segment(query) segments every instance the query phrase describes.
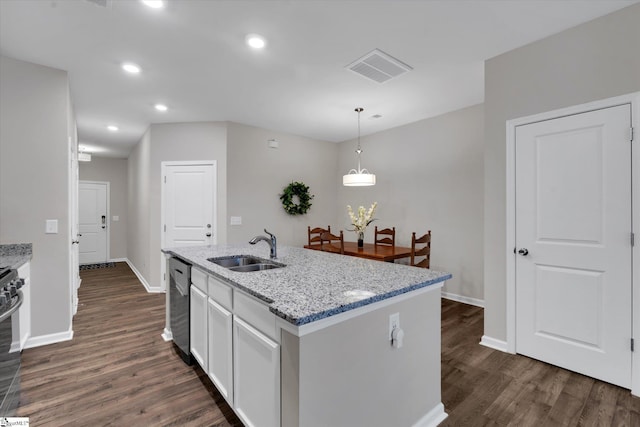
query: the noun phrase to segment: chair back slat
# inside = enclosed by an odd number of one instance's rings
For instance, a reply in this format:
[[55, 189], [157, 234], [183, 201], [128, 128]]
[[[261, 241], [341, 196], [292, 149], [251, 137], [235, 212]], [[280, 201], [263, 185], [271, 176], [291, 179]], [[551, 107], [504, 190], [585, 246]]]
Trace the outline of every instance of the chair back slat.
[[391, 228], [386, 228], [379, 231], [377, 225], [375, 228], [375, 235], [374, 244], [377, 245], [379, 244], [384, 245], [389, 245], [393, 247], [395, 246], [395, 227]]
[[[431, 229], [425, 234], [417, 239], [415, 231], [412, 234], [411, 257], [410, 261], [410, 265], [423, 268], [430, 268], [431, 237]], [[425, 257], [421, 260], [416, 262], [416, 257]], [[425, 245], [418, 248], [417, 245]]]
[[327, 226], [327, 228], [316, 227], [312, 229], [309, 225], [308, 228], [308, 245], [312, 245], [314, 243], [320, 244], [321, 242], [321, 234], [325, 232], [330, 232], [331, 230], [330, 226]]
[[[324, 232], [320, 235], [321, 240], [320, 245], [322, 251], [335, 252], [342, 254], [344, 254], [344, 240], [343, 231], [341, 230], [339, 236], [332, 234], [328, 231]], [[333, 242], [339, 242], [339, 245], [334, 245]]]

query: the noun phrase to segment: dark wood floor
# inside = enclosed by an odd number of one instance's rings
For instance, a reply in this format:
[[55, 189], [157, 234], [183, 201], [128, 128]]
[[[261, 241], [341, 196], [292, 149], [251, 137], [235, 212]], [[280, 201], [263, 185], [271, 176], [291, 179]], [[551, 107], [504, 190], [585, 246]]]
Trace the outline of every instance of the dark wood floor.
[[[80, 306], [74, 320], [74, 337], [73, 341], [24, 350], [23, 354], [21, 401], [17, 416], [28, 416], [32, 426], [100, 426], [113, 425], [158, 426], [238, 426], [242, 425], [202, 371], [185, 365], [174, 351], [171, 343], [164, 342], [160, 336], [165, 320], [163, 294], [148, 294], [125, 263], [118, 263], [114, 268], [81, 271], [83, 282], [79, 294]], [[631, 397], [630, 391], [521, 356], [502, 353], [479, 345], [483, 330], [483, 309], [443, 299], [442, 309], [442, 399], [449, 416], [441, 426], [640, 426], [640, 398]]]
[[202, 371], [183, 364], [170, 342], [165, 342], [161, 336], [165, 323], [165, 294], [148, 294], [126, 263], [117, 263], [116, 267], [81, 271], [82, 284], [79, 290], [80, 305], [74, 320], [74, 337], [72, 341], [23, 350], [22, 359], [21, 401], [17, 416], [29, 416], [31, 426], [166, 426], [243, 426]]
[[478, 344], [483, 333], [483, 309], [446, 300], [442, 300], [442, 400], [449, 417], [440, 426], [640, 426], [640, 398], [633, 397], [628, 390], [519, 355], [513, 355], [490, 349]]

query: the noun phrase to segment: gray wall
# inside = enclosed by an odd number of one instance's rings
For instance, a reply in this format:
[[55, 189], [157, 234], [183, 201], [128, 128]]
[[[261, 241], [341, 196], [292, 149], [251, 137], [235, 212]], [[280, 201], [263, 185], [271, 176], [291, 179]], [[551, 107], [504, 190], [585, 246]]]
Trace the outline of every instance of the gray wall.
[[634, 5], [611, 14], [491, 59], [485, 62], [485, 219], [484, 226], [485, 242], [484, 246], [485, 262], [484, 268], [485, 298], [485, 335], [498, 340], [506, 340], [506, 229], [505, 180], [506, 168], [505, 149], [506, 120], [633, 92], [640, 90], [640, 5]]
[[149, 217], [150, 213], [149, 206], [150, 142], [150, 130], [147, 130], [140, 141], [131, 152], [128, 159], [128, 181], [127, 202], [128, 218], [127, 249], [127, 257], [140, 274], [148, 280], [150, 262]]
[[[362, 166], [376, 174], [377, 184], [373, 187], [349, 187], [337, 186], [339, 203], [332, 225], [346, 230], [350, 228], [346, 205], [368, 207], [377, 200], [376, 221], [370, 225], [365, 234], [365, 242], [373, 242], [375, 224], [379, 227], [396, 227], [396, 241], [399, 246], [410, 246], [412, 231], [420, 235], [432, 229], [432, 251], [431, 268], [452, 273], [453, 277], [444, 288], [445, 292], [483, 300], [483, 105], [478, 105], [433, 118], [424, 120], [361, 138], [362, 153]], [[355, 152], [357, 141], [349, 141], [341, 144], [338, 160], [340, 177], [357, 164]], [[355, 233], [346, 232], [347, 240], [356, 240]], [[366, 118], [361, 127], [366, 130]]]
[[[242, 226], [228, 226], [229, 243], [245, 242], [257, 234], [264, 234], [263, 229], [266, 228], [277, 236], [279, 245], [302, 246], [307, 243], [307, 226], [329, 225], [335, 216], [337, 205], [335, 196], [337, 184], [340, 179], [336, 162], [338, 151], [337, 144], [267, 130], [235, 123], [228, 123], [228, 216], [242, 216]], [[307, 214], [291, 216], [285, 212], [279, 198], [283, 189], [293, 181], [300, 181], [310, 187], [310, 193], [314, 195], [311, 208]], [[266, 142], [270, 139], [276, 139], [279, 143], [279, 149], [269, 148]]]
[[[79, 179], [86, 181], [101, 181], [110, 183], [110, 225], [109, 229], [110, 245], [110, 252], [108, 255], [110, 259], [119, 259], [127, 257], [127, 220], [128, 214], [127, 210], [128, 172], [127, 159], [109, 158], [104, 158], [93, 156], [91, 162], [79, 162]], [[113, 221], [113, 216], [119, 216], [119, 221]]]
[[[31, 288], [32, 337], [71, 332], [70, 253], [69, 204], [68, 178], [69, 170], [69, 155], [68, 140], [72, 113], [70, 104], [67, 72], [0, 56], [0, 243], [33, 243], [33, 256], [31, 266]], [[45, 219], [58, 219], [58, 234], [45, 234]]]
[[151, 287], [157, 290], [164, 286], [161, 275], [161, 267], [164, 263], [160, 250], [161, 230], [161, 161], [215, 160], [217, 168], [217, 222], [218, 244], [226, 243], [226, 206], [227, 200], [226, 187], [226, 123], [203, 122], [200, 123], [153, 124], [130, 154], [128, 163], [129, 181], [128, 201], [129, 205], [129, 225], [127, 245], [129, 259]]

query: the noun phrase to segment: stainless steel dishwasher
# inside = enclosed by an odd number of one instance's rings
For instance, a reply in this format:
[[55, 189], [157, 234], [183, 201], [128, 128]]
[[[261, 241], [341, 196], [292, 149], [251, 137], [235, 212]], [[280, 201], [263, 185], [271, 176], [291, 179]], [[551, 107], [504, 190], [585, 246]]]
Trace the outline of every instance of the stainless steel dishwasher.
[[177, 258], [170, 258], [169, 262], [170, 272], [170, 323], [173, 340], [178, 349], [178, 352], [186, 364], [192, 365], [192, 357], [190, 351], [190, 296], [191, 274], [191, 265]]

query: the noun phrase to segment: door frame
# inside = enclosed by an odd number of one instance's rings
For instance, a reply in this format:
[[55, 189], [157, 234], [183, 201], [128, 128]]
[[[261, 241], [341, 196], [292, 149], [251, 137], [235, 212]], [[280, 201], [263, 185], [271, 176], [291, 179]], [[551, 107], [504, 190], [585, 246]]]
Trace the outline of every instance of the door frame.
[[[217, 160], [201, 160], [199, 161], [161, 161], [161, 168], [160, 180], [161, 190], [161, 206], [159, 230], [160, 236], [160, 249], [165, 249], [165, 233], [163, 229], [165, 222], [165, 215], [166, 187], [163, 182], [165, 176], [169, 167], [176, 166], [185, 166], [208, 165], [213, 166], [212, 180], [212, 184], [214, 208], [212, 211], [212, 229], [213, 237], [212, 244], [217, 244], [218, 240], [217, 214], [218, 205], [217, 192]], [[160, 275], [162, 286], [161, 291], [166, 291], [166, 259], [164, 254], [160, 251]]]
[[[640, 91], [629, 94], [573, 106], [510, 120], [506, 121], [506, 239], [505, 243], [506, 265], [506, 345], [501, 350], [516, 354], [516, 257], [512, 250], [516, 247], [516, 209], [515, 179], [516, 159], [515, 155], [516, 129], [519, 126], [626, 104], [631, 104], [631, 124], [635, 131], [634, 140], [632, 144], [632, 195], [632, 232], [638, 234], [639, 224], [633, 223], [633, 215], [640, 212], [640, 148], [633, 149], [633, 145], [637, 145], [640, 138]], [[632, 250], [632, 271], [639, 273], [632, 274], [632, 338], [640, 343], [640, 315], [636, 316], [635, 313], [640, 313], [640, 250]], [[632, 353], [632, 366], [631, 393], [640, 397], [640, 348]]]
[[[106, 262], [111, 262], [110, 251], [110, 231], [111, 227], [110, 206], [110, 182], [108, 181], [79, 180], [78, 187], [79, 191], [81, 184], [91, 184], [106, 185], [106, 227], [107, 231], [106, 236]], [[78, 195], [78, 204], [80, 204], [80, 200]]]

